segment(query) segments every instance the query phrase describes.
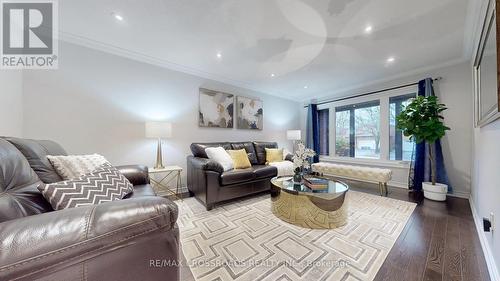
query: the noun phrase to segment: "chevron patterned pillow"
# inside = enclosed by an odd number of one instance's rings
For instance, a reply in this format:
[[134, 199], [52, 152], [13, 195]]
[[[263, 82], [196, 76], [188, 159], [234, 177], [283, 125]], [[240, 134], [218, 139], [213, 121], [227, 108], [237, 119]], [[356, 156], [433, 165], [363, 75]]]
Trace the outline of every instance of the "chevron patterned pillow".
[[123, 175], [114, 167], [109, 164], [104, 164], [92, 172], [74, 179], [50, 184], [42, 184], [37, 187], [42, 193], [46, 200], [50, 203], [54, 210], [59, 210], [103, 203], [122, 199], [126, 195], [133, 191], [133, 186], [124, 175]]

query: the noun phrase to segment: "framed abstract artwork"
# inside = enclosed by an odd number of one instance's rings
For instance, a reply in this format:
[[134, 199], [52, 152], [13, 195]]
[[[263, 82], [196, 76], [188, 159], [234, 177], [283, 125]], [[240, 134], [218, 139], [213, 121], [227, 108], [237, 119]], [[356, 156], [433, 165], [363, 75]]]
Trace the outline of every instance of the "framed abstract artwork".
[[240, 129], [263, 130], [263, 103], [261, 100], [257, 99], [238, 96], [237, 99], [237, 128]]
[[202, 127], [225, 128], [234, 128], [234, 95], [222, 92], [200, 88], [199, 101], [199, 126]]

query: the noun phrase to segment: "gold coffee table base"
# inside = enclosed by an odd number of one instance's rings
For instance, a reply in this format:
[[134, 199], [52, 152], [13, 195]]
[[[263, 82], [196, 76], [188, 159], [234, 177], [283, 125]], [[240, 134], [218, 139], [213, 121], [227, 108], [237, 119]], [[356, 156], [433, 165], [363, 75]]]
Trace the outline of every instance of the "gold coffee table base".
[[348, 208], [343, 196], [335, 199], [341, 200], [341, 206], [337, 210], [331, 211], [325, 211], [314, 204], [309, 196], [297, 194], [297, 195], [284, 192], [280, 192], [280, 194], [272, 200], [272, 211], [275, 216], [288, 223], [300, 226], [305, 228], [320, 229], [330, 229], [340, 227], [346, 224], [348, 215], [347, 210]]

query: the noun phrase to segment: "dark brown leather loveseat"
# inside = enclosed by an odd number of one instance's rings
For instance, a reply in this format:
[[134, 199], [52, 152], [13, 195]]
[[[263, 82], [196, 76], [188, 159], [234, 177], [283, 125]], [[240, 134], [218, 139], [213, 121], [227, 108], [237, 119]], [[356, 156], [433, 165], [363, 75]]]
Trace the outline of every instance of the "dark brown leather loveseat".
[[[215, 204], [220, 202], [270, 190], [270, 179], [278, 174], [276, 167], [265, 165], [266, 159], [265, 148], [278, 148], [277, 142], [220, 142], [218, 143], [193, 143], [190, 147], [193, 155], [187, 157], [187, 184], [191, 196], [195, 196], [201, 203], [205, 205], [207, 210], [211, 210]], [[224, 172], [220, 164], [209, 159], [204, 151], [208, 147], [222, 147], [227, 150], [234, 150], [245, 149], [253, 167], [246, 169], [237, 169]], [[288, 155], [286, 159], [291, 160], [292, 155]]]
[[179, 233], [176, 223], [178, 212], [176, 204], [170, 200], [156, 196], [149, 183], [147, 168], [142, 166], [128, 166], [118, 167], [134, 186], [134, 191], [127, 199], [97, 205], [54, 211], [37, 189], [38, 184], [60, 181], [61, 179], [47, 160], [45, 155], [66, 155], [64, 149], [55, 142], [30, 140], [14, 138], [0, 138], [0, 280], [179, 280]]

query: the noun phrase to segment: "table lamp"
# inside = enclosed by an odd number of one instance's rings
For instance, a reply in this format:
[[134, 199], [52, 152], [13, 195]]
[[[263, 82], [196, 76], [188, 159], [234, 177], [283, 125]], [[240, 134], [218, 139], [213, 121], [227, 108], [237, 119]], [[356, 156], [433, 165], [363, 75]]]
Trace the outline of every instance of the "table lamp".
[[156, 162], [155, 169], [163, 169], [164, 167], [162, 161], [162, 138], [170, 138], [172, 135], [172, 127], [171, 123], [165, 122], [146, 122], [145, 127], [145, 134], [147, 138], [158, 138], [157, 154], [157, 158]]
[[296, 142], [301, 140], [301, 130], [287, 130], [287, 139], [293, 141], [293, 152], [295, 153], [296, 146]]

